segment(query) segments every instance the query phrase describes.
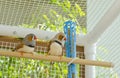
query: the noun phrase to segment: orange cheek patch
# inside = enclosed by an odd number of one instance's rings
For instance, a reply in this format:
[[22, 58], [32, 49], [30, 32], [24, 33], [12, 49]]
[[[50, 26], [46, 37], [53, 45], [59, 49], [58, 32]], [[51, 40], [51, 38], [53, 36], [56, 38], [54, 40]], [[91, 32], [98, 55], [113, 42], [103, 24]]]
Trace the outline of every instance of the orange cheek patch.
[[27, 38], [29, 39], [27, 40], [32, 41], [32, 37], [31, 36]]
[[58, 39], [61, 40], [63, 39], [63, 36], [61, 34]]

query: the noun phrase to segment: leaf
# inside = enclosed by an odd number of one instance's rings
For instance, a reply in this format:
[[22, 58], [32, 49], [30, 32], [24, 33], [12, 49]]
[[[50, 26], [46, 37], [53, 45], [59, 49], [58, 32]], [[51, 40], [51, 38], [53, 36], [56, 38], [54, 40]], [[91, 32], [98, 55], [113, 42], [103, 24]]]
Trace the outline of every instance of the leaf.
[[2, 71], [0, 71], [0, 77], [2, 77]]
[[76, 26], [76, 33], [80, 34], [79, 33], [81, 32], [79, 32], [81, 28], [81, 26]]
[[75, 4], [76, 9], [80, 12], [82, 12], [81, 7], [77, 4]]
[[67, 69], [63, 69], [63, 73], [66, 74], [68, 73], [68, 70]]
[[58, 13], [54, 10], [53, 9], [49, 11], [55, 15], [58, 15]]
[[14, 68], [15, 67], [11, 66], [10, 65], [9, 70], [14, 70]]
[[66, 0], [65, 2], [64, 0], [64, 3], [67, 9], [70, 9], [71, 5], [70, 1]]
[[73, 14], [69, 14], [67, 15], [71, 18], [75, 18]]
[[80, 16], [85, 16], [86, 15], [85, 12], [80, 12]]
[[50, 0], [51, 5], [52, 4], [56, 4], [59, 3], [59, 0]]
[[82, 31], [84, 35], [85, 33], [86, 35], [87, 31], [86, 27], [82, 27]]
[[43, 18], [47, 21], [49, 21], [49, 17], [48, 19], [47, 15], [43, 15]]

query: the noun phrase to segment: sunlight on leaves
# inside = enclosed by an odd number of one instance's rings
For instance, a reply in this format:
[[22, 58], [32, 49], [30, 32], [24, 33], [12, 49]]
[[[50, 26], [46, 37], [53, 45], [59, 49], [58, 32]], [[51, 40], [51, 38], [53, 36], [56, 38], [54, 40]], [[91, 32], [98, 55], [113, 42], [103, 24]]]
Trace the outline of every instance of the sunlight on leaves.
[[0, 77], [2, 77], [2, 71], [0, 71]]

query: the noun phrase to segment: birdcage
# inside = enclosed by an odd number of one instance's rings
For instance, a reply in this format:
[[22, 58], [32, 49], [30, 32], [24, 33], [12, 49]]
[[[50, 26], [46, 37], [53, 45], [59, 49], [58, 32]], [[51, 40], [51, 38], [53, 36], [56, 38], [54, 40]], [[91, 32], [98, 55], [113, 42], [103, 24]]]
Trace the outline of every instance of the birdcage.
[[[113, 27], [119, 33], [119, 18], [117, 18], [119, 14], [119, 5], [120, 1], [118, 0], [114, 0], [110, 1], [110, 0], [95, 1], [94, 0], [92, 4], [92, 0], [88, 1], [84, 0], [49, 0], [14, 0], [16, 1], [10, 0], [0, 0], [0, 35], [0, 77], [3, 78], [75, 78], [93, 78], [97, 77], [98, 78], [102, 77], [109, 78], [119, 78], [119, 72], [118, 68], [119, 63], [117, 59], [115, 58], [119, 58], [117, 54], [118, 47], [113, 46], [110, 46], [108, 43], [113, 40], [111, 35], [109, 36], [110, 32], [105, 29], [112, 31]], [[66, 45], [64, 48], [64, 55], [61, 59], [57, 56], [55, 56], [47, 55], [48, 51], [49, 41], [56, 33], [60, 32], [64, 32], [65, 28], [63, 27], [68, 23], [64, 23], [69, 20], [72, 20], [76, 25], [76, 31], [77, 33], [76, 37], [69, 37], [72, 39], [76, 38], [75, 39], [74, 43], [76, 43], [75, 45], [70, 47], [77, 53], [73, 56], [73, 58], [71, 54], [70, 57], [65, 53], [67, 52], [71, 52]], [[18, 43], [19, 44], [24, 36], [29, 33], [33, 33], [36, 34], [39, 40], [36, 45], [35, 50], [35, 54], [33, 55], [28, 53], [24, 53], [22, 56], [19, 52], [13, 52], [13, 51]], [[119, 39], [118, 33], [117, 34], [117, 36], [114, 32], [113, 35]], [[114, 23], [113, 24], [111, 23], [115, 20], [116, 21], [116, 17], [118, 21]], [[117, 56], [113, 59], [109, 59], [115, 55]], [[105, 68], [106, 67], [114, 67], [113, 69]], [[111, 51], [113, 51], [112, 50], [116, 51], [114, 55]], [[53, 61], [54, 63], [53, 65], [49, 62]], [[102, 67], [96, 67], [95, 69], [95, 66], [104, 66]], [[107, 46], [111, 47], [110, 48], [104, 48]], [[112, 28], [108, 28], [111, 24]], [[103, 41], [102, 40], [98, 41], [98, 39], [103, 39]], [[88, 32], [85, 32], [87, 28]], [[67, 32], [66, 35], [70, 35]], [[75, 35], [76, 34], [72, 34], [72, 36]], [[106, 53], [104, 53], [100, 52], [102, 51]], [[109, 41], [104, 41], [104, 40], [108, 40]], [[109, 6], [107, 6], [108, 4], [109, 2]], [[68, 26], [72, 26], [70, 25], [68, 24]], [[118, 46], [118, 44], [114, 44], [116, 45]], [[107, 36], [108, 36], [108, 38], [105, 37]], [[106, 39], [105, 39], [103, 37], [107, 38]], [[71, 42], [73, 41], [68, 41]], [[70, 45], [72, 44], [67, 44]], [[97, 61], [96, 59], [97, 56]], [[112, 64], [115, 63], [114, 65]]]

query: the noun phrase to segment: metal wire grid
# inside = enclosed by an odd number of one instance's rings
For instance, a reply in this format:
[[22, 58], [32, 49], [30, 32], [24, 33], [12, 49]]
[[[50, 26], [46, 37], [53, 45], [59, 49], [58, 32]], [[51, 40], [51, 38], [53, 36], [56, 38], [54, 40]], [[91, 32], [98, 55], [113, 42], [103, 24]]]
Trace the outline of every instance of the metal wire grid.
[[[20, 43], [16, 43], [10, 42], [0, 41], [1, 46], [0, 44], [0, 50], [3, 50], [6, 51], [4, 50], [11, 51], [16, 48], [14, 47]], [[36, 46], [35, 51], [36, 52], [47, 52], [47, 49], [49, 48], [42, 46]]]
[[[49, 61], [35, 60], [23, 58], [19, 58], [11, 57], [0, 56], [0, 75], [1, 73], [0, 77], [3, 78], [28, 78], [26, 77], [35, 78], [67, 78], [67, 63], [61, 63], [55, 62], [52, 66], [51, 63]], [[10, 51], [11, 53], [12, 49], [14, 49], [17, 44], [20, 44], [18, 43], [14, 43], [10, 42], [0, 41], [0, 51], [5, 51], [9, 52]], [[84, 70], [84, 66], [82, 65], [77, 65], [77, 76], [80, 78], [84, 78], [84, 74], [85, 74]], [[37, 46], [35, 50], [37, 52], [39, 52], [39, 54], [46, 54], [47, 50], [47, 47], [39, 46]], [[84, 52], [77, 52], [77, 57], [84, 58], [83, 53]]]
[[120, 62], [119, 63], [120, 58], [120, 52], [119, 54], [120, 50], [120, 44], [119, 46], [120, 40], [120, 31], [119, 33], [120, 27], [120, 21], [119, 23], [120, 19], [120, 14], [117, 18], [112, 24], [105, 32], [102, 36], [101, 38], [100, 36], [100, 40], [97, 44], [97, 52], [96, 56], [98, 60], [108, 61], [113, 63], [114, 65], [114, 67], [110, 69], [104, 68], [96, 67], [96, 73], [98, 77], [99, 78], [103, 76], [103, 78], [105, 77], [106, 78], [120, 78], [120, 69], [119, 71], [120, 67], [119, 68]]
[[[1, 58], [0, 56], [0, 63], [1, 61], [0, 67], [0, 71], [1, 75], [0, 77], [3, 78], [29, 78], [27, 77], [34, 78], [67, 78], [67, 73], [64, 72], [68, 72], [67, 71], [67, 67], [66, 66], [66, 65], [61, 63], [62, 65], [62, 67], [66, 68], [66, 69], [64, 69], [64, 71], [60, 71], [60, 69], [58, 67], [58, 63], [54, 63], [56, 64], [54, 66], [53, 64], [51, 68], [50, 62], [46, 61], [41, 61], [28, 59], [22, 58], [13, 58], [13, 57], [11, 58], [2, 56]], [[62, 74], [60, 73], [62, 72]]]
[[88, 32], [92, 30], [100, 20], [105, 14], [108, 10], [111, 6], [112, 8], [112, 4], [117, 0], [96, 0], [98, 1], [94, 0], [87, 0], [87, 28]]
[[[1, 75], [0, 77], [3, 78], [28, 78], [26, 77], [35, 78], [67, 78], [67, 64], [65, 63], [60, 63], [60, 66], [65, 69], [63, 70], [62, 71], [59, 67], [59, 63], [55, 62], [55, 64], [51, 65], [49, 61], [34, 60], [22, 58], [8, 57], [1, 56], [0, 59], [0, 71]], [[8, 52], [12, 50], [10, 49], [14, 49], [17, 44], [18, 44], [20, 43], [15, 43], [0, 41], [0, 51], [8, 51]], [[35, 48], [39, 48], [35, 50], [37, 51], [41, 51], [42, 54], [45, 54], [47, 50], [47, 48], [46, 47], [42, 47], [38, 46]]]
[[[79, 78], [85, 78], [85, 65], [79, 65], [79, 69], [80, 75], [79, 73]], [[79, 57], [81, 59], [85, 59], [85, 57], [84, 52], [77, 52], [77, 57]]]
[[[45, 21], [43, 19], [43, 15], [45, 14], [49, 16], [51, 20], [54, 18], [50, 17], [50, 12], [51, 10], [55, 10], [56, 12], [65, 16], [66, 17], [65, 11], [64, 13], [62, 10], [62, 8], [56, 5], [50, 4], [50, 1], [48, 0], [28, 0], [30, 1], [26, 0], [13, 0], [15, 1], [11, 0], [0, 0], [0, 24], [6, 25], [17, 26], [24, 24], [30, 24], [35, 23], [35, 27], [36, 26], [39, 24], [43, 24]], [[82, 8], [82, 10], [86, 12], [86, 0], [70, 0], [72, 6], [74, 6], [76, 4], [80, 5]], [[77, 18], [78, 22], [80, 25], [81, 26], [86, 26], [86, 16], [84, 17], [79, 17]]]

